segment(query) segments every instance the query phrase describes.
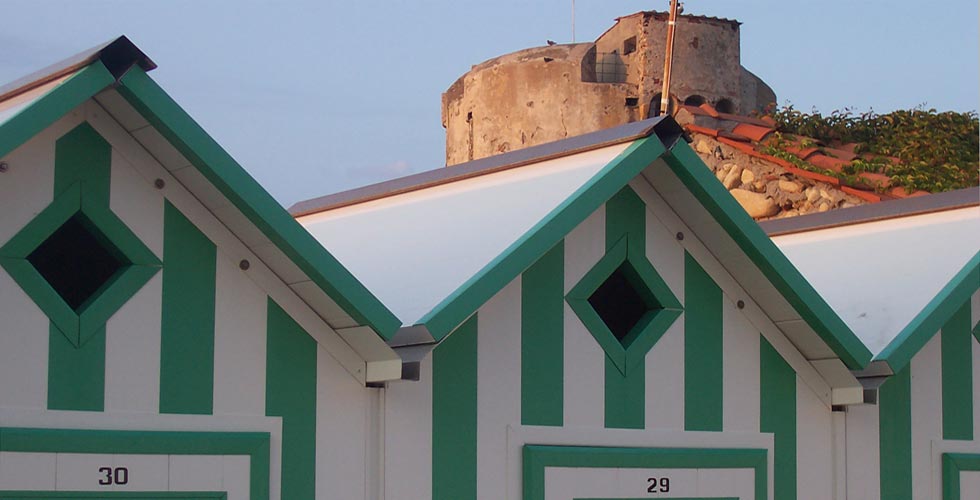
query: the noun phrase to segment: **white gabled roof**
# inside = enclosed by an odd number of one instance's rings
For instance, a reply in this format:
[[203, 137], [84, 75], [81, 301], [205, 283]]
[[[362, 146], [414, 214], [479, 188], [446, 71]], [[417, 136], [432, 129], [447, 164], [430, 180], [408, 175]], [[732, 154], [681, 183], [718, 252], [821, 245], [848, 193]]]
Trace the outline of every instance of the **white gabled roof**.
[[484, 267], [592, 178], [632, 143], [626, 142], [574, 155], [547, 160], [520, 168], [497, 172], [299, 217], [300, 223], [393, 312], [406, 325], [412, 325]]
[[940, 291], [980, 249], [980, 206], [950, 210], [777, 236], [772, 239], [777, 245], [874, 355], [879, 354]]

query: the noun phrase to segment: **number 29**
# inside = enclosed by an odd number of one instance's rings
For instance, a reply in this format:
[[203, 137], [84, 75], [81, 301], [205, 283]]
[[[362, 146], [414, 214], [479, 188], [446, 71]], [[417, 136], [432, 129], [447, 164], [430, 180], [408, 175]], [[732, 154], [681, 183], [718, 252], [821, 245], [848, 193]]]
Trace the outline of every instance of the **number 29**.
[[651, 477], [647, 479], [648, 484], [647, 493], [665, 493], [669, 492], [670, 488], [670, 481], [668, 477], [663, 477], [659, 478]]

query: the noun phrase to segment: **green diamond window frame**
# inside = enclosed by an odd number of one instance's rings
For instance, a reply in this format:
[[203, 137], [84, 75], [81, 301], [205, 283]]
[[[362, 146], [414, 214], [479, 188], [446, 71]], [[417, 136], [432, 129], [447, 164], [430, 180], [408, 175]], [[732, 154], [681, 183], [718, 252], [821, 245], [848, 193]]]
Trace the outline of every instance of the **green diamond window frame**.
[[[58, 196], [0, 249], [0, 264], [75, 347], [81, 347], [101, 326], [160, 270], [162, 263], [119, 218], [106, 206], [105, 197], [84, 188], [85, 180], [72, 185]], [[77, 311], [72, 309], [59, 294], [27, 259], [30, 254], [72, 217], [80, 213], [131, 263], [123, 266], [87, 300]]]
[[[683, 311], [682, 306], [670, 289], [636, 245], [629, 245], [628, 235], [620, 239], [585, 275], [566, 295], [566, 301], [623, 376], [644, 359], [647, 353], [677, 319]], [[615, 336], [590, 303], [589, 298], [624, 262], [631, 267], [646, 289], [636, 289], [637, 294], [649, 296], [663, 307], [646, 312], [621, 341]]]

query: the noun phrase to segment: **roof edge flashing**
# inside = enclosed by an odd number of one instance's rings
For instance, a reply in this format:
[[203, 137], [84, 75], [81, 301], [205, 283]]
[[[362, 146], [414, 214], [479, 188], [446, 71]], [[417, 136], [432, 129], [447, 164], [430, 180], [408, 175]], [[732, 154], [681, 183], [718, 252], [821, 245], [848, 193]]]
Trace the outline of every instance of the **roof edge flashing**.
[[124, 35], [117, 38], [102, 48], [98, 53], [98, 57], [117, 81], [124, 75], [134, 66], [138, 66], [145, 71], [148, 72], [158, 67], [146, 54]]
[[0, 102], [9, 99], [81, 70], [91, 65], [97, 61], [103, 65], [117, 82], [134, 66], [138, 66], [145, 71], [151, 71], [158, 66], [131, 41], [125, 36], [121, 36], [109, 42], [101, 44], [57, 62], [0, 87]]

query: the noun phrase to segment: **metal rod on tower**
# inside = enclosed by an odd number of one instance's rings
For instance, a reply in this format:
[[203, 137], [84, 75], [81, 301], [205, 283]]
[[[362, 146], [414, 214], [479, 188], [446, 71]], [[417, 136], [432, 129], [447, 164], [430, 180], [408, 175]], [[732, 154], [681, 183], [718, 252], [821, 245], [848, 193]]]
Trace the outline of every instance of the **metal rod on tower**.
[[572, 43], [575, 43], [575, 0], [571, 0], [571, 39]]
[[663, 78], [663, 87], [661, 96], [660, 111], [661, 114], [667, 114], [670, 100], [670, 91], [671, 71], [676, 22], [678, 13], [678, 0], [671, 0], [670, 10], [667, 31], [666, 51]]

